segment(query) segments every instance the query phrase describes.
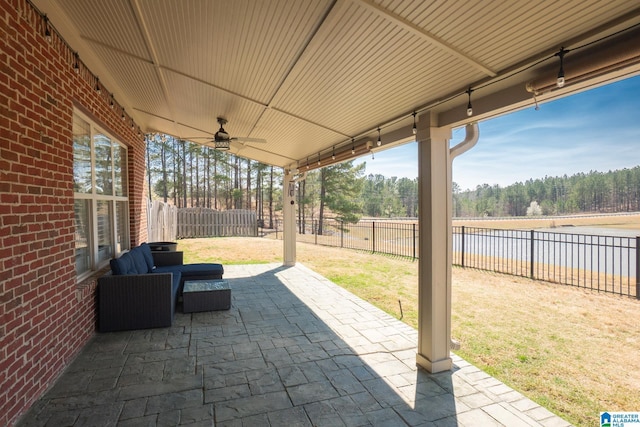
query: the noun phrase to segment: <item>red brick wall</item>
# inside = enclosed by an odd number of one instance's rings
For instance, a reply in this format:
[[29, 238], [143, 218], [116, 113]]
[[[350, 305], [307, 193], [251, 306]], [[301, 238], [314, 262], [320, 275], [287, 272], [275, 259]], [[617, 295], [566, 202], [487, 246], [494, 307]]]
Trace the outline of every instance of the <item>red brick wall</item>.
[[51, 43], [44, 38], [44, 21], [25, 0], [3, 0], [0, 4], [0, 425], [12, 425], [50, 385], [94, 333], [96, 313], [95, 300], [95, 277], [77, 284], [75, 271], [72, 118], [74, 106], [80, 108], [128, 147], [131, 240], [134, 245], [146, 240], [146, 223], [144, 190], [144, 139], [131, 126], [131, 119], [121, 120], [121, 110], [110, 108], [108, 88], [97, 94], [92, 74], [82, 66], [80, 73], [75, 73], [73, 52], [53, 31]]

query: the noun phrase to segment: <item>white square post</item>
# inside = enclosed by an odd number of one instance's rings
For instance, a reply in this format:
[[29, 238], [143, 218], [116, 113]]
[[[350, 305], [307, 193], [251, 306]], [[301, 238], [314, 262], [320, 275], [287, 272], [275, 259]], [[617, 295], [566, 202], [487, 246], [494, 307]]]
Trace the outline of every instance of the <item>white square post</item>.
[[419, 255], [418, 353], [416, 359], [417, 365], [433, 373], [450, 370], [452, 366], [452, 360], [450, 355], [451, 331], [451, 171], [449, 143], [452, 129], [433, 127], [434, 118], [431, 113], [420, 116], [417, 134], [419, 166]]
[[296, 184], [292, 177], [295, 176], [285, 169], [283, 184], [283, 254], [284, 260], [283, 265], [288, 266], [292, 266], [296, 264], [296, 217], [295, 206]]

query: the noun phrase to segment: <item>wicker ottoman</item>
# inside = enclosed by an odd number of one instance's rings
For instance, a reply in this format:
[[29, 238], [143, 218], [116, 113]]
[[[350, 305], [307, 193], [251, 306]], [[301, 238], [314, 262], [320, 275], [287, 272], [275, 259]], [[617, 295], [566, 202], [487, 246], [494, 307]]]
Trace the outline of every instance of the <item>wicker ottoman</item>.
[[230, 309], [231, 303], [231, 291], [227, 280], [191, 280], [184, 283], [183, 296], [183, 313], [220, 310], [226, 310]]

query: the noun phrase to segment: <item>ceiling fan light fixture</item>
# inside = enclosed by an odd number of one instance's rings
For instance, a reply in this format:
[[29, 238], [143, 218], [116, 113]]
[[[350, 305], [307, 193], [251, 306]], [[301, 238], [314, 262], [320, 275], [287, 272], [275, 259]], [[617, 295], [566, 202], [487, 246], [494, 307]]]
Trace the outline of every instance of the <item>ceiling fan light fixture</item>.
[[214, 141], [215, 147], [215, 149], [220, 150], [229, 150], [230, 148], [230, 141], [229, 139], [219, 140], [217, 138], [217, 133], [216, 136], [216, 140]]
[[201, 139], [203, 138], [208, 140], [208, 145], [220, 150], [229, 150], [232, 143], [239, 142], [244, 147], [246, 143], [268, 143], [265, 139], [261, 138], [247, 137], [232, 137], [223, 127], [228, 123], [226, 118], [218, 116], [217, 121], [220, 126], [218, 131], [213, 134], [213, 139], [210, 132], [206, 132], [209, 136], [205, 137], [197, 136], [185, 139]]
[[224, 130], [222, 126], [221, 126], [219, 130], [214, 135], [216, 142], [221, 141], [228, 141], [230, 138], [229, 134]]
[[[217, 145], [218, 142], [224, 142], [226, 141], [227, 148], [228, 150], [230, 137], [228, 133], [224, 130], [223, 126], [227, 123], [226, 119], [222, 117], [217, 117], [217, 120], [220, 125], [220, 129], [215, 133], [214, 137], [216, 144], [216, 148], [218, 148]], [[220, 148], [223, 149], [225, 148]]]

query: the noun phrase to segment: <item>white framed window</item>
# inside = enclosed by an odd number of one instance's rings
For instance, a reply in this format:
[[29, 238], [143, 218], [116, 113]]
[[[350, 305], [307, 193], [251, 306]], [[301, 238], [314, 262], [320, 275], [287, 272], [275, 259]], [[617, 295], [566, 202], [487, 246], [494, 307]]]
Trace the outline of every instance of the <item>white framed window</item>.
[[85, 115], [74, 109], [73, 122], [74, 192], [76, 274], [81, 278], [106, 265], [110, 259], [129, 249], [129, 225], [127, 183], [127, 148], [93, 122]]

